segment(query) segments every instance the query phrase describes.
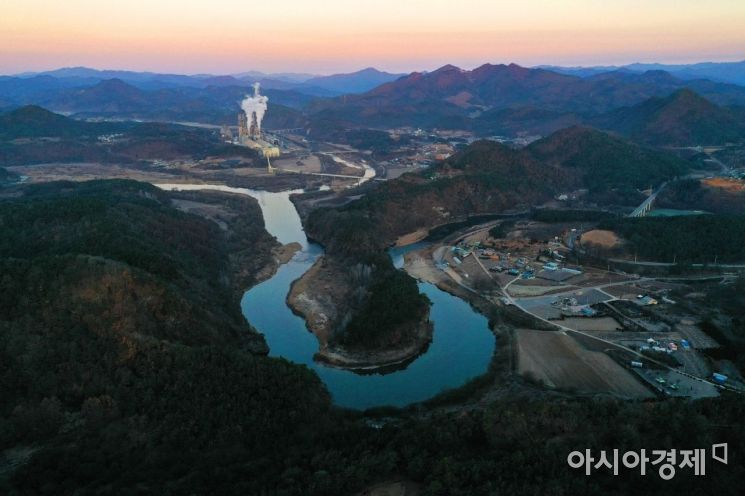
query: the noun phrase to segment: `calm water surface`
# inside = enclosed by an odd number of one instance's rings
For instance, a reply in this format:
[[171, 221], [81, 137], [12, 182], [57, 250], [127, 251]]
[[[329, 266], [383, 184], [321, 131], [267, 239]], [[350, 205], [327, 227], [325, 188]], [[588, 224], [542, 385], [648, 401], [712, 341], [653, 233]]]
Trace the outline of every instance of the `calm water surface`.
[[[434, 324], [433, 340], [427, 351], [403, 369], [383, 375], [379, 374], [362, 375], [352, 372], [325, 366], [314, 362], [313, 355], [318, 349], [318, 343], [314, 335], [307, 330], [303, 319], [293, 314], [285, 300], [292, 282], [302, 276], [323, 252], [320, 246], [308, 242], [297, 213], [289, 198], [290, 192], [275, 193], [237, 188], [213, 187], [202, 185], [158, 185], [166, 190], [176, 186], [180, 189], [219, 189], [246, 194], [257, 198], [262, 209], [267, 230], [283, 243], [299, 242], [303, 248], [291, 261], [280, 267], [274, 277], [257, 285], [244, 294], [241, 305], [244, 316], [257, 329], [264, 334], [270, 349], [270, 356], [282, 357], [313, 369], [325, 383], [335, 403], [341, 406], [360, 409], [386, 405], [401, 406], [428, 399], [445, 389], [457, 387], [487, 370], [495, 345], [495, 338], [488, 328], [487, 319], [473, 310], [468, 304], [428, 283], [419, 283], [419, 289], [428, 296], [433, 303], [430, 317]], [[391, 249], [389, 253], [397, 267], [402, 267], [404, 253], [422, 245], [416, 244], [403, 248]]]

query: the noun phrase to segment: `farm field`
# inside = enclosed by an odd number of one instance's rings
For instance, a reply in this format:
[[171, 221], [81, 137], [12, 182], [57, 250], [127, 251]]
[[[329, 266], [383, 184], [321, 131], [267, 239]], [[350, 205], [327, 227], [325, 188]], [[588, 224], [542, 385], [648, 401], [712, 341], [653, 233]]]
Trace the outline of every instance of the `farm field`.
[[517, 337], [519, 373], [536, 379], [543, 382], [548, 386], [563, 389], [569, 389], [587, 393], [607, 393], [629, 398], [650, 398], [654, 395], [627, 371], [602, 352], [588, 350], [571, 337], [563, 333], [528, 329], [519, 329], [516, 333]]

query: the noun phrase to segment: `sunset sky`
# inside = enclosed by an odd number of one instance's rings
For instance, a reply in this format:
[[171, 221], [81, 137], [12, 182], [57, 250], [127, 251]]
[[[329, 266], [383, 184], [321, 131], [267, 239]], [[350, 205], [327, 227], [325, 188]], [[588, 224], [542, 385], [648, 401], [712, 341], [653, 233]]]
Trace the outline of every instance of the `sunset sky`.
[[636, 62], [685, 62], [745, 59], [745, 0], [459, 0], [340, 0], [206, 1], [184, 0], [0, 0], [0, 74], [82, 65], [91, 67], [186, 73], [233, 73], [250, 70], [326, 73], [356, 70], [368, 66], [393, 71], [431, 70], [448, 62], [468, 69], [486, 62], [498, 63], [582, 65], [617, 64]]

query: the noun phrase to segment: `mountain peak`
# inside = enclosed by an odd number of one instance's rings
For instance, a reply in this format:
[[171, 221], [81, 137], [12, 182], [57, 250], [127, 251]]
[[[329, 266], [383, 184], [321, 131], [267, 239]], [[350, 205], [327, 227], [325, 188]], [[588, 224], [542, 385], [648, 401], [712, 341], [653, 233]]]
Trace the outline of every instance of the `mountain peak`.
[[714, 114], [727, 112], [726, 110], [719, 107], [694, 91], [687, 87], [678, 90], [666, 97], [660, 100], [660, 110], [668, 112], [675, 111], [677, 118], [682, 118], [684, 113], [689, 112], [696, 112], [700, 118], [707, 118]]
[[142, 94], [142, 90], [118, 78], [104, 79], [94, 86], [93, 86], [84, 90], [82, 90], [91, 94], [111, 94], [115, 95], [137, 97]]
[[453, 71], [464, 72], [463, 69], [460, 68], [451, 64], [447, 64], [431, 72], [431, 74], [435, 74], [440, 73], [449, 72]]
[[531, 147], [538, 148], [548, 145], [554, 146], [560, 144], [565, 145], [569, 143], [585, 142], [592, 139], [607, 142], [618, 140], [606, 133], [595, 128], [583, 125], [574, 125], [557, 131], [550, 135], [530, 145]]
[[688, 146], [721, 144], [731, 141], [737, 141], [745, 137], [745, 126], [729, 109], [718, 106], [689, 88], [681, 88], [665, 97], [654, 97], [634, 106], [619, 109], [609, 113], [604, 119], [603, 125], [643, 143], [658, 145]]
[[6, 114], [0, 114], [0, 137], [10, 139], [22, 137], [49, 136], [62, 136], [73, 135], [81, 130], [84, 124], [36, 105], [27, 105], [16, 109]]
[[133, 86], [118, 78], [107, 79], [103, 80], [95, 86], [101, 87], [116, 88], [134, 88]]
[[678, 79], [669, 72], [662, 70], [649, 70], [640, 75], [646, 80], [653, 81], [659, 83], [665, 82], [666, 83], [670, 82], [674, 82]]
[[16, 122], [31, 123], [41, 123], [53, 121], [68, 120], [65, 117], [54, 113], [38, 105], [25, 105], [14, 110], [6, 114], [9, 119]]
[[705, 102], [710, 105], [714, 105], [711, 102], [697, 93], [691, 89], [687, 87], [678, 90], [671, 94], [668, 99], [672, 101], [687, 102]]

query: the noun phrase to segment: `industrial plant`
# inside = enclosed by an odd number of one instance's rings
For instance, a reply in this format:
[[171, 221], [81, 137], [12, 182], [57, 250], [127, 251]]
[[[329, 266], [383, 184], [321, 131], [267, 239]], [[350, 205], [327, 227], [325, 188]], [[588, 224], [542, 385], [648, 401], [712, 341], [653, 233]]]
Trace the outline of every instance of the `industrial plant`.
[[241, 103], [241, 107], [242, 111], [238, 113], [238, 135], [235, 143], [250, 147], [259, 151], [264, 157], [269, 158], [279, 157], [280, 153], [278, 145], [272, 143], [262, 131], [261, 125], [268, 106], [268, 97], [260, 94], [260, 85], [257, 81], [253, 86], [254, 92], [253, 96], [247, 96]]

